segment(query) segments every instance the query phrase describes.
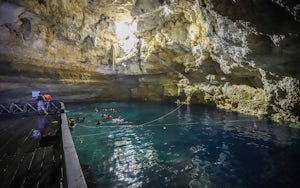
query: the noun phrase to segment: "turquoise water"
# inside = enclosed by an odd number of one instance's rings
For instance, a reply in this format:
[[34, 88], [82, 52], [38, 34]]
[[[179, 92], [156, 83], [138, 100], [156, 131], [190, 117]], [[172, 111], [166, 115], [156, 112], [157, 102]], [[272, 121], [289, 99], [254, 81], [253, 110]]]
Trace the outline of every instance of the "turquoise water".
[[[240, 188], [245, 187], [249, 188], [268, 187], [300, 187], [299, 179], [300, 175], [300, 130], [286, 125], [231, 112], [227, 112], [213, 108], [194, 105], [177, 107], [176, 104], [126, 103], [93, 103], [91, 104], [66, 104], [68, 117], [85, 117], [84, 122], [77, 122], [72, 131], [73, 138], [80, 162], [90, 168], [96, 187], [144, 187], [148, 188], [173, 187], [214, 187], [235, 187]], [[101, 117], [101, 113], [112, 114], [114, 118], [122, 116], [125, 120], [119, 123]], [[118, 113], [112, 113], [111, 108], [117, 109]], [[99, 119], [101, 126], [96, 124]], [[102, 108], [108, 110], [102, 113]]]

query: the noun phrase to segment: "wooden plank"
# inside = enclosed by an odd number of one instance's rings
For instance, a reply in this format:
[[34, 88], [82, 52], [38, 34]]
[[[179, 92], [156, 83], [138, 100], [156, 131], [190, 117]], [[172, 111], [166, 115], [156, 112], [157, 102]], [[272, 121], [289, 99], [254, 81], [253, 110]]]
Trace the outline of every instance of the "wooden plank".
[[12, 134], [5, 144], [0, 148], [0, 153], [7, 153], [9, 155], [13, 155], [17, 152], [19, 152], [20, 148], [18, 148], [18, 144], [23, 141], [25, 137], [26, 137], [28, 133], [27, 133], [23, 131], [21, 132], [17, 132], [14, 134]]
[[3, 155], [6, 157], [2, 157], [0, 161], [0, 177], [4, 177], [8, 170], [9, 170], [9, 166], [11, 162], [14, 158], [16, 156], [11, 156]]
[[67, 180], [67, 186], [70, 188], [87, 188], [87, 186], [80, 164], [75, 148], [70, 131], [66, 114], [65, 113], [61, 113], [61, 118], [62, 122], [61, 126], [62, 138], [63, 147], [65, 164]]
[[43, 188], [50, 187], [59, 187], [59, 178], [56, 178], [56, 176], [60, 173], [60, 169], [59, 168], [55, 168], [55, 166], [50, 164], [45, 164], [42, 169], [41, 172], [41, 177], [39, 179], [39, 187]]
[[19, 151], [25, 153], [32, 152], [38, 147], [40, 140], [40, 139], [35, 138], [34, 139], [32, 135], [34, 130], [29, 131], [27, 137], [24, 138], [23, 142], [20, 142], [18, 145]]
[[54, 164], [53, 158], [55, 154], [54, 149], [54, 147], [52, 146], [48, 146], [50, 147], [46, 147], [46, 150], [44, 158], [44, 163], [47, 164], [54, 165], [53, 162]]
[[5, 130], [6, 131], [2, 131], [1, 133], [0, 140], [0, 150], [1, 152], [1, 147], [5, 145], [11, 138], [12, 136], [9, 132]]
[[33, 160], [32, 163], [29, 168], [30, 168], [25, 182], [24, 187], [34, 187], [36, 186], [38, 182], [40, 177], [39, 176], [39, 172], [40, 172], [42, 168], [43, 156], [44, 150], [43, 148], [39, 148], [35, 151], [35, 155]]
[[48, 146], [50, 147], [45, 147], [46, 151], [45, 150], [44, 163], [41, 173], [41, 176], [39, 180], [39, 186], [44, 188], [49, 187], [59, 187], [60, 179], [60, 168], [55, 164], [58, 163], [54, 161], [53, 158], [55, 154], [55, 150], [53, 146]]
[[22, 155], [15, 155], [13, 156], [7, 156], [6, 158], [7, 165], [5, 171], [2, 171], [5, 173], [1, 175], [2, 182], [1, 180], [0, 188], [1, 187], [10, 187], [11, 182], [12, 182], [15, 175], [19, 167], [19, 164], [23, 157]]
[[32, 158], [33, 156], [33, 152], [32, 152], [25, 154], [25, 155], [22, 161], [20, 162], [18, 171], [17, 172], [11, 184], [11, 187], [22, 187], [23, 184], [28, 173], [29, 166]]
[[[11, 146], [11, 144], [14, 140], [18, 138], [18, 135], [14, 135], [8, 134], [5, 136], [7, 137], [5, 141], [3, 141], [3, 143], [0, 147], [0, 152], [1, 154], [3, 153], [7, 153], [5, 154], [10, 155], [14, 154], [14, 153], [16, 149], [15, 147]], [[9, 149], [9, 151], [6, 150]]]

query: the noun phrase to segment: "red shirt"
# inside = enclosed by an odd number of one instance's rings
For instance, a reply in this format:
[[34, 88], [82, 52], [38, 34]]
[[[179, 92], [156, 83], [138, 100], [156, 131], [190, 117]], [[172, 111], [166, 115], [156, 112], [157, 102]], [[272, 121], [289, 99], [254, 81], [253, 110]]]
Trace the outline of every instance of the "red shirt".
[[52, 97], [48, 94], [46, 94], [44, 95], [45, 101], [50, 102], [51, 98]]

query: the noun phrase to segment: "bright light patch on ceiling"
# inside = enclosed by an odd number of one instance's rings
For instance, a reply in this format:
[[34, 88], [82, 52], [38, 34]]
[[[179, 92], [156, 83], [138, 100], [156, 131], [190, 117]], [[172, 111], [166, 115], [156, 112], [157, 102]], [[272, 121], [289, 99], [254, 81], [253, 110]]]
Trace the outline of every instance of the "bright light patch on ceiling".
[[121, 22], [116, 22], [116, 34], [119, 40], [119, 45], [124, 51], [127, 54], [135, 48], [138, 41], [138, 40], [134, 34], [136, 32], [137, 28], [136, 24], [134, 21], [132, 24], [128, 22], [124, 21], [119, 21]]
[[130, 35], [131, 34], [130, 27], [128, 22], [116, 22], [116, 33], [119, 39], [124, 39]]

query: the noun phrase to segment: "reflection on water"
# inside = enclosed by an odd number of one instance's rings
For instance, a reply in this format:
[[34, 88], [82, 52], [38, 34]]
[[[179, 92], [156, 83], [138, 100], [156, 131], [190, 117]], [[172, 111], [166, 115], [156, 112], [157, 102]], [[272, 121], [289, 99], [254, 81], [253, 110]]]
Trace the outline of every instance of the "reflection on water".
[[110, 159], [111, 165], [109, 171], [113, 173], [118, 182], [126, 183], [128, 186], [135, 187], [141, 187], [143, 182], [143, 176], [142, 171], [152, 167], [153, 165], [153, 161], [157, 161], [157, 156], [156, 151], [152, 148], [151, 143], [148, 142], [144, 143], [143, 138], [139, 137], [137, 134], [130, 130], [126, 131], [126, 137], [123, 137], [123, 135], [118, 135], [119, 138], [115, 140], [113, 145], [114, 149]]
[[[81, 164], [90, 165], [97, 187], [232, 187], [299, 187], [298, 179], [300, 172], [300, 131], [294, 128], [290, 128], [286, 125], [281, 125], [273, 122], [252, 117], [200, 106], [183, 106], [179, 108], [174, 104], [113, 103], [83, 105], [68, 105], [68, 117], [86, 117], [85, 122], [78, 122], [76, 128], [72, 130], [72, 134]], [[99, 109], [104, 108], [118, 108], [118, 114], [111, 114], [115, 116], [120, 115], [125, 118], [124, 124], [115, 124], [108, 120], [101, 118], [100, 112], [94, 112], [95, 107]], [[101, 121], [101, 126], [96, 125], [96, 121]]]

